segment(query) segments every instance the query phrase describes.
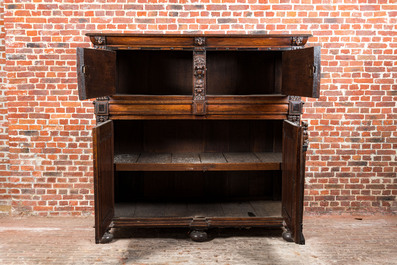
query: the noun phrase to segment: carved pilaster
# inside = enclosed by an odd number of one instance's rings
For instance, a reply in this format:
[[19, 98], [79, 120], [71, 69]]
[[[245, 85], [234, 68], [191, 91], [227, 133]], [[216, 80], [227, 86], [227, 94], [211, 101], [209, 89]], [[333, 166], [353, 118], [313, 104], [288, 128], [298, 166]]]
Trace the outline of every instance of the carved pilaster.
[[205, 100], [205, 84], [206, 64], [205, 51], [201, 52], [195, 52], [194, 55], [194, 61], [193, 59], [194, 65], [194, 100]]
[[93, 102], [94, 104], [94, 109], [96, 117], [96, 121], [97, 123], [101, 123], [107, 121], [109, 118], [109, 97], [99, 97]]
[[288, 120], [297, 124], [300, 124], [300, 118], [302, 111], [303, 102], [301, 101], [301, 97], [297, 96], [289, 96], [289, 103]]
[[205, 43], [205, 37], [195, 37], [195, 46], [193, 54], [193, 113], [197, 115], [205, 115], [206, 111], [205, 99], [206, 91], [206, 52], [204, 47]]
[[302, 121], [303, 133], [303, 152], [306, 152], [308, 148], [309, 143], [308, 134], [308, 122], [304, 121]]

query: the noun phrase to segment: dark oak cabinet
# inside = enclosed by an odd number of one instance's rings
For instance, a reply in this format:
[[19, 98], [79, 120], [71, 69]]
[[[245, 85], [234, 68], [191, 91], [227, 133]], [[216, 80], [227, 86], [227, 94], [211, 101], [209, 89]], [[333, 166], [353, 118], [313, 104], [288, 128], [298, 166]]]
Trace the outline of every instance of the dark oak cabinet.
[[302, 104], [300, 96], [319, 97], [320, 74], [320, 47], [305, 47], [309, 35], [152, 35], [92, 33], [88, 34], [95, 49], [77, 48], [78, 87], [80, 99], [97, 98], [94, 102], [97, 125], [93, 130], [96, 243], [111, 241], [109, 230], [114, 227], [186, 227], [191, 229], [190, 238], [198, 241], [206, 239], [206, 230], [215, 227], [284, 227], [283, 238], [303, 245], [302, 223], [305, 164], [305, 154], [307, 147], [307, 123], [301, 122]]

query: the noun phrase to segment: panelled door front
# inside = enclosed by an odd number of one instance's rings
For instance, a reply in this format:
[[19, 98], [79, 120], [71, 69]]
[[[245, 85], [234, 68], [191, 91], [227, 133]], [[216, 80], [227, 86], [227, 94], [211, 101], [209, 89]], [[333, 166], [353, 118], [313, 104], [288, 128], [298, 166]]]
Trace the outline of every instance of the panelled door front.
[[115, 94], [116, 90], [116, 52], [114, 51], [97, 49], [81, 48], [77, 48], [77, 65], [78, 87], [80, 100], [108, 96]]
[[282, 168], [282, 216], [288, 229], [290, 230], [293, 241], [299, 244], [304, 244], [305, 240], [302, 233], [303, 204], [304, 182], [304, 164], [305, 162], [303, 158], [302, 148], [303, 142], [303, 131], [302, 127], [289, 121], [285, 120], [283, 124], [283, 135]]
[[95, 203], [95, 237], [96, 243], [101, 243], [103, 236], [108, 230], [114, 216], [114, 148], [114, 132], [113, 121], [109, 120], [93, 128], [94, 166], [94, 181]]
[[317, 98], [319, 97], [320, 85], [321, 67], [320, 63], [321, 59], [321, 46], [316, 46], [314, 47], [308, 47], [294, 50], [284, 51], [282, 54], [282, 94], [287, 95], [311, 97]]

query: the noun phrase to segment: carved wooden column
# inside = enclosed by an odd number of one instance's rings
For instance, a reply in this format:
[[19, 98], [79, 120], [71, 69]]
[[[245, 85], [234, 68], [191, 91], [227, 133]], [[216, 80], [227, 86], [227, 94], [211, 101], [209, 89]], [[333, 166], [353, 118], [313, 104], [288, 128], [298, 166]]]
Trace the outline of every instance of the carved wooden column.
[[206, 58], [205, 41], [205, 37], [195, 37], [194, 42], [195, 47], [193, 53], [193, 101], [192, 108], [193, 114], [198, 115], [206, 115], [206, 97], [205, 99], [206, 91]]

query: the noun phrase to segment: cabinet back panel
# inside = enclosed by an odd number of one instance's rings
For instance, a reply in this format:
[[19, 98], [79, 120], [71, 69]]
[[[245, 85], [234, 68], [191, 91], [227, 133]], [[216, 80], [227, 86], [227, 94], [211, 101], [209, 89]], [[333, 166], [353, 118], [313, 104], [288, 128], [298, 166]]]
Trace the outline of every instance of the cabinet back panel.
[[276, 74], [279, 70], [279, 66], [281, 62], [281, 58], [280, 53], [275, 52], [257, 51], [207, 51], [207, 94], [212, 95], [241, 95], [264, 94], [274, 94], [280, 92], [280, 84], [276, 78]]
[[155, 51], [134, 50], [130, 51], [117, 51], [117, 65], [118, 77], [117, 94], [135, 94], [158, 95], [192, 95], [193, 57], [192, 52], [184, 51]]
[[282, 121], [244, 120], [149, 120], [145, 121], [115, 121], [115, 154], [142, 153], [183, 153], [222, 152], [280, 152], [282, 144], [281, 141]]
[[241, 172], [237, 171], [229, 172], [217, 171], [219, 172], [117, 172], [115, 189], [116, 198], [116, 202], [129, 202], [141, 200], [155, 200], [159, 199], [164, 200], [178, 201], [195, 200], [232, 200], [236, 199], [240, 200], [261, 199], [279, 199], [277, 196], [281, 187], [277, 186], [281, 174], [280, 171], [247, 171]]

